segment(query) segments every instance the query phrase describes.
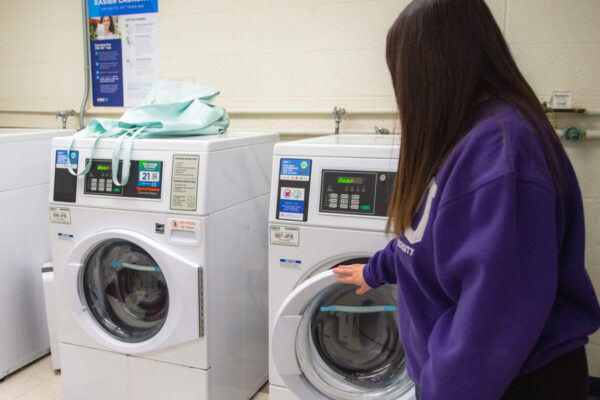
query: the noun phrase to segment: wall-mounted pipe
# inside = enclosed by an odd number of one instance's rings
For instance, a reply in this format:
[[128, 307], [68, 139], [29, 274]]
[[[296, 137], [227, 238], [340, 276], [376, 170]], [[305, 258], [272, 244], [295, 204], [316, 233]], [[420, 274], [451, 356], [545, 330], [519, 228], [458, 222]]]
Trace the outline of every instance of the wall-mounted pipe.
[[[585, 137], [582, 141], [591, 140], [600, 140], [600, 130], [585, 130]], [[563, 129], [556, 129], [555, 131], [559, 137], [563, 140], [567, 140], [564, 137], [563, 133]]]
[[80, 108], [79, 115], [79, 129], [83, 129], [84, 127], [85, 110], [87, 105], [89, 95], [90, 87], [90, 62], [89, 39], [88, 3], [87, 0], [82, 0], [82, 11], [83, 29], [83, 33], [84, 61], [84, 80], [85, 78], [84, 94]]

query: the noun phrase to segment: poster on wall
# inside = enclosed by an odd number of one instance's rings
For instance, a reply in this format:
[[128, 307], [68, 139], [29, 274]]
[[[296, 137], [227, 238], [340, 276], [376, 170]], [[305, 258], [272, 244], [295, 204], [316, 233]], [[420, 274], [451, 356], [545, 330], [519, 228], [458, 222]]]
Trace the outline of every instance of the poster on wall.
[[129, 107], [139, 105], [145, 96], [159, 79], [158, 60], [158, 0], [88, 0], [88, 6], [93, 102], [93, 106], [122, 106]]

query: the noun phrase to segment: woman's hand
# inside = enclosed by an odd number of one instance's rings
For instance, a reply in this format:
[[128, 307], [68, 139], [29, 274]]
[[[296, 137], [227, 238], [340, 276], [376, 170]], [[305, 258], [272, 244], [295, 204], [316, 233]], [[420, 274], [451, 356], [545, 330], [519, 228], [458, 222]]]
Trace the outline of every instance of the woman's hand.
[[356, 291], [357, 294], [361, 295], [372, 289], [365, 281], [363, 275], [364, 264], [356, 264], [352, 265], [346, 265], [348, 266], [341, 265], [331, 271], [341, 276], [336, 277], [336, 281], [341, 283], [352, 284], [359, 286], [359, 287]]

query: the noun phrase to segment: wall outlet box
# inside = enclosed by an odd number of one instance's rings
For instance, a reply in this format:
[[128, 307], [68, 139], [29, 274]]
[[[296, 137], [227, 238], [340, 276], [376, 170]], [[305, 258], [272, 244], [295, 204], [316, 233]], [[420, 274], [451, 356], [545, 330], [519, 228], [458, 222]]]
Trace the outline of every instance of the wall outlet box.
[[554, 91], [552, 95], [552, 109], [572, 109], [571, 97], [571, 93], [568, 91]]

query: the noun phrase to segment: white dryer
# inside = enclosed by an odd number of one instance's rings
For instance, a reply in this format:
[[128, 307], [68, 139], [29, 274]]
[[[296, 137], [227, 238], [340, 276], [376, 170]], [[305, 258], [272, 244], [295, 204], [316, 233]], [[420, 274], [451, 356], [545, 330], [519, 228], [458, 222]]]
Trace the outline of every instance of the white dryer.
[[273, 173], [269, 219], [270, 241], [269, 250], [270, 400], [357, 399], [395, 399], [408, 400], [414, 398], [414, 385], [407, 376], [404, 352], [397, 325], [397, 295], [395, 286], [384, 286], [361, 296], [355, 294], [356, 286], [337, 284], [331, 268], [341, 264], [365, 263], [375, 252], [383, 248], [390, 239], [385, 233], [387, 205], [395, 176], [399, 151], [399, 136], [340, 135], [276, 144], [274, 152]]
[[0, 379], [42, 356], [48, 353], [50, 347], [45, 315], [42, 283], [40, 279], [40, 266], [50, 260], [50, 241], [48, 237], [49, 226], [47, 217], [46, 208], [49, 187], [48, 183], [47, 162], [53, 137], [73, 134], [75, 130], [9, 129], [0, 129], [0, 170], [2, 174], [0, 180], [0, 216], [2, 223], [2, 232], [0, 236], [0, 328]]
[[224, 135], [173, 139], [136, 139], [131, 156], [129, 183], [117, 187], [112, 178], [113, 139], [100, 140], [88, 174], [75, 178], [66, 168], [69, 160], [81, 171], [90, 158], [92, 139], [77, 139], [73, 151], [67, 153], [68, 139], [54, 139], [51, 169], [50, 214], [54, 269], [58, 295], [59, 331], [64, 400], [144, 400], [176, 398], [180, 400], [236, 400], [249, 398], [267, 380], [267, 220], [272, 150], [278, 134], [230, 133]]

